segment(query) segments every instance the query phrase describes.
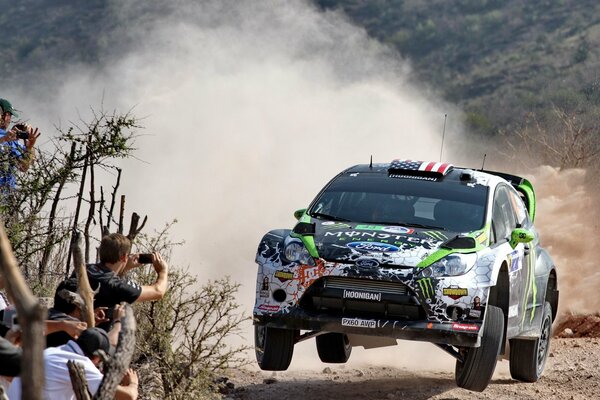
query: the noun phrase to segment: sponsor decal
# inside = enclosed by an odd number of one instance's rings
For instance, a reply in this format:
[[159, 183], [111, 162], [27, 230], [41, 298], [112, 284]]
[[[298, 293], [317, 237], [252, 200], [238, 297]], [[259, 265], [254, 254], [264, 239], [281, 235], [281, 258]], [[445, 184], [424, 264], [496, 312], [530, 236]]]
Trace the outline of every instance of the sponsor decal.
[[432, 329], [433, 327], [433, 323], [429, 322], [428, 324], [427, 322], [426, 328], [428, 329]]
[[270, 296], [270, 292], [267, 290], [261, 290], [259, 294], [260, 297], [263, 298], [268, 298]]
[[428, 299], [433, 297], [435, 292], [433, 287], [432, 280], [431, 278], [422, 278], [418, 280], [417, 281], [417, 282], [422, 293], [425, 298]]
[[342, 323], [341, 321], [342, 326], [356, 327], [371, 328], [376, 328], [376, 324], [377, 325], [375, 320], [367, 320], [355, 318], [342, 318]]
[[268, 277], [264, 277], [262, 283], [261, 290], [264, 291], [266, 290], [267, 292], [269, 289], [269, 279]]
[[448, 288], [443, 288], [443, 295], [451, 298], [454, 300], [456, 300], [460, 298], [468, 295], [468, 289], [464, 288], [454, 287], [446, 287]]
[[346, 231], [342, 232], [325, 232], [323, 237], [334, 236], [340, 239], [348, 238], [363, 240], [367, 239], [388, 240], [404, 243], [410, 243], [421, 244], [424, 239], [414, 236], [408, 236], [404, 234], [390, 233], [386, 233], [382, 231], [373, 232], [357, 231]]
[[323, 230], [327, 230], [346, 229], [351, 228], [351, 226], [347, 224], [330, 221], [326, 221], [321, 224]]
[[383, 231], [388, 233], [403, 234], [412, 234], [414, 233], [414, 229], [398, 226], [387, 226], [382, 228]]
[[388, 244], [379, 242], [352, 242], [348, 244], [347, 243], [347, 247], [358, 251], [369, 252], [395, 252], [399, 251], [399, 248], [393, 245]]
[[381, 231], [394, 234], [410, 234], [414, 233], [414, 229], [412, 229], [400, 226], [391, 226], [369, 225], [358, 225], [354, 228], [357, 230], [364, 230]]
[[382, 294], [380, 293], [364, 292], [360, 291], [344, 290], [343, 294], [343, 298], [353, 299], [366, 300], [372, 300], [380, 302]]
[[282, 282], [289, 281], [287, 280], [291, 280], [294, 278], [294, 274], [292, 272], [288, 271], [276, 271], [274, 274], [275, 277]]
[[279, 311], [280, 307], [279, 305], [273, 305], [265, 304], [261, 304], [258, 308], [259, 310], [264, 311], [271, 312], [275, 312]]
[[320, 263], [315, 267], [304, 265], [299, 268], [299, 273], [300, 281], [301, 285], [306, 286], [310, 284], [315, 280], [323, 276], [324, 266]]
[[473, 299], [472, 309], [469, 312], [469, 316], [477, 318], [481, 318], [481, 300], [479, 296], [475, 296]]
[[466, 331], [476, 331], [480, 330], [478, 325], [470, 324], [458, 323], [454, 323], [452, 324], [452, 328], [453, 330]]
[[440, 180], [436, 177], [418, 176], [413, 175], [393, 174], [389, 174], [389, 177], [394, 178], [412, 179], [430, 181], [436, 181]]
[[522, 267], [522, 258], [521, 258], [518, 250], [515, 250], [508, 255], [509, 273], [515, 272], [521, 269]]
[[435, 240], [447, 240], [448, 238], [446, 235], [438, 231], [426, 231], [421, 233]]
[[379, 262], [377, 260], [373, 259], [360, 259], [355, 262], [356, 266], [363, 269], [371, 269], [376, 267], [379, 266]]
[[324, 221], [326, 222], [322, 222], [323, 227], [324, 226], [330, 225], [334, 225], [337, 223], [333, 221]]

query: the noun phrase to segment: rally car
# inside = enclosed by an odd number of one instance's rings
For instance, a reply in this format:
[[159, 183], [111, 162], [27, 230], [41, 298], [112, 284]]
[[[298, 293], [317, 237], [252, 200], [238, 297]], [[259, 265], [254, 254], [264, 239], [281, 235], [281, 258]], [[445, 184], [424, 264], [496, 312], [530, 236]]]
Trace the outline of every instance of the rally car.
[[294, 228], [269, 231], [261, 240], [256, 257], [258, 268], [255, 306], [253, 312], [256, 358], [263, 370], [286, 370], [290, 364], [295, 343], [315, 337], [319, 358], [325, 363], [345, 363], [353, 346], [375, 347], [392, 344], [401, 339], [432, 342], [456, 358], [456, 385], [470, 390], [483, 391], [491, 380], [498, 358], [509, 357], [512, 378], [528, 382], [537, 381], [543, 372], [559, 297], [556, 268], [547, 251], [540, 247], [538, 233], [533, 224], [536, 208], [535, 192], [530, 182], [520, 177], [497, 172], [459, 168], [447, 163], [395, 160], [391, 163], [358, 165], [341, 172], [326, 185], [308, 207], [294, 212], [298, 221]]

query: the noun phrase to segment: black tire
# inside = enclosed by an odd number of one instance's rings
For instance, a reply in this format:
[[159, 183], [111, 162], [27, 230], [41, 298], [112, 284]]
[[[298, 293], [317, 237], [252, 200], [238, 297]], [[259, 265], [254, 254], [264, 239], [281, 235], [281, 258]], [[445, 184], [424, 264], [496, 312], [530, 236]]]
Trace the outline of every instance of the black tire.
[[285, 370], [289, 367], [293, 354], [294, 342], [296, 331], [294, 330], [283, 329], [254, 325], [255, 341], [255, 350], [257, 362], [262, 370], [277, 371], [281, 371]]
[[350, 356], [352, 349], [347, 335], [340, 333], [327, 333], [316, 337], [316, 342], [318, 354], [322, 362], [329, 363], [346, 363]]
[[536, 382], [542, 375], [546, 362], [552, 334], [552, 307], [549, 302], [545, 302], [544, 307], [541, 325], [541, 332], [540, 337], [534, 340], [520, 339], [514, 339], [510, 340], [510, 372], [513, 379], [526, 382]]
[[502, 310], [498, 307], [487, 305], [485, 313], [485, 318], [484, 331], [481, 338], [481, 346], [474, 348], [466, 348], [464, 354], [464, 362], [456, 361], [455, 378], [458, 386], [468, 390], [481, 392], [487, 387], [493, 375], [497, 362], [497, 358], [500, 352], [504, 335], [504, 316]]

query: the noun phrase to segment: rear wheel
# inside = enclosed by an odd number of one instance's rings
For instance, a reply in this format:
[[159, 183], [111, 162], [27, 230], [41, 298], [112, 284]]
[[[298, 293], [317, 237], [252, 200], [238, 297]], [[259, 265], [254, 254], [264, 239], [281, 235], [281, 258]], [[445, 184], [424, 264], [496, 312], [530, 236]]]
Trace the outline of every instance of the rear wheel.
[[255, 336], [255, 350], [257, 362], [262, 370], [279, 371], [286, 370], [289, 366], [292, 358], [296, 331], [292, 330], [268, 327], [257, 325], [254, 326]]
[[520, 339], [512, 339], [510, 342], [510, 372], [512, 377], [517, 380], [528, 382], [536, 382], [542, 375], [547, 357], [552, 333], [552, 305], [545, 301], [541, 326], [541, 332], [540, 337], [534, 340]]
[[456, 361], [455, 378], [458, 386], [469, 390], [481, 392], [487, 387], [493, 375], [501, 347], [504, 334], [504, 316], [502, 310], [498, 307], [487, 305], [485, 313], [485, 318], [484, 331], [481, 338], [481, 343], [480, 347], [472, 348], [466, 348], [464, 352], [464, 362]]
[[329, 363], [344, 363], [348, 361], [351, 353], [352, 347], [346, 334], [338, 333], [327, 333], [316, 337], [316, 342], [318, 354], [322, 362]]

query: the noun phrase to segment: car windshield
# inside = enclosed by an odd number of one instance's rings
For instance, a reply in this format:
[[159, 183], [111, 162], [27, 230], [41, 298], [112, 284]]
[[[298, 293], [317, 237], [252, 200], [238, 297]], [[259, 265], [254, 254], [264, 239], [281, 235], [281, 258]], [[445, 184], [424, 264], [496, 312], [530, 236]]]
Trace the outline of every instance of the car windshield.
[[310, 216], [328, 220], [362, 222], [376, 224], [399, 225], [436, 229], [458, 232], [468, 232], [480, 229], [483, 226], [488, 187], [455, 180], [433, 181], [414, 179], [391, 178], [384, 174], [362, 173], [360, 174], [345, 174], [338, 177], [314, 200], [309, 211]]

